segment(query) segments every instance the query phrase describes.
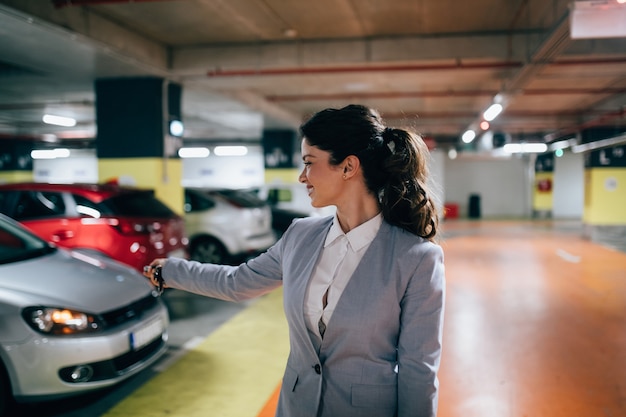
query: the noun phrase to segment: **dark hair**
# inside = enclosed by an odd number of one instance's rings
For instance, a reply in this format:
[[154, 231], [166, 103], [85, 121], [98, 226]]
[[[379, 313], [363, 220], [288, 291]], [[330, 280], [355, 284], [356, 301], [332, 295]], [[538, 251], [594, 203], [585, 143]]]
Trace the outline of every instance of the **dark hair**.
[[337, 166], [349, 155], [356, 155], [360, 161], [367, 188], [379, 201], [384, 219], [388, 222], [412, 233], [432, 241], [437, 234], [438, 216], [434, 201], [427, 188], [428, 169], [427, 164], [428, 149], [421, 137], [415, 133], [402, 129], [385, 127], [381, 117], [377, 111], [361, 105], [352, 104], [340, 109], [326, 109], [317, 113], [300, 126], [300, 132], [309, 144], [330, 153], [330, 163]]

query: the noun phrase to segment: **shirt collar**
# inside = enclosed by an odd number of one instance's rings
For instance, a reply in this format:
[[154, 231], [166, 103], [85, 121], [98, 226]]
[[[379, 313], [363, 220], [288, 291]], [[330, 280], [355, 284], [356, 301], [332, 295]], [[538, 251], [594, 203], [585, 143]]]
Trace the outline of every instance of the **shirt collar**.
[[382, 223], [382, 214], [379, 212], [376, 216], [346, 233], [340, 227], [336, 212], [335, 214], [334, 219], [325, 241], [324, 247], [328, 246], [341, 236], [345, 236], [348, 240], [349, 244], [353, 251], [357, 251], [369, 244], [375, 237]]

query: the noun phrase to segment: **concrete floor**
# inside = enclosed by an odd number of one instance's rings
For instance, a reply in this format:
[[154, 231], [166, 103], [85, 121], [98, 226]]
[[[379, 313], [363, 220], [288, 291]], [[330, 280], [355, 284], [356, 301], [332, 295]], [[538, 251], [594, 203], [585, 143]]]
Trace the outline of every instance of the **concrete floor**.
[[[446, 255], [447, 297], [442, 366], [440, 375], [441, 385], [439, 417], [626, 417], [626, 246], [617, 248], [593, 243], [583, 237], [580, 222], [539, 220], [518, 222], [480, 221], [451, 221], [443, 223], [442, 244]], [[165, 358], [148, 371], [112, 389], [76, 399], [20, 407], [17, 415], [32, 417], [100, 417], [121, 401], [132, 401], [137, 390], [160, 374], [168, 372], [172, 365], [235, 315], [249, 305], [218, 301], [175, 291], [168, 291], [164, 296], [171, 312], [170, 349]], [[154, 416], [177, 416], [154, 407]], [[233, 387], [228, 401], [238, 401], [238, 390]], [[213, 410], [211, 417], [222, 416], [219, 410]], [[271, 415], [271, 405], [262, 416]]]

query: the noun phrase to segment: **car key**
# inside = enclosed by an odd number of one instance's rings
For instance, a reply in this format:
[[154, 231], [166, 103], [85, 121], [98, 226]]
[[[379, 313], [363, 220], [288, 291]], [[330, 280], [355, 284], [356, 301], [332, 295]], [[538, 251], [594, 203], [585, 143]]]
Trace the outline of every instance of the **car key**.
[[159, 295], [163, 294], [164, 288], [164, 280], [162, 276], [162, 266], [160, 265], [157, 265], [153, 266], [145, 266], [144, 269], [145, 272], [149, 272], [150, 269], [153, 269], [153, 277], [157, 284], [156, 285], [156, 289]]

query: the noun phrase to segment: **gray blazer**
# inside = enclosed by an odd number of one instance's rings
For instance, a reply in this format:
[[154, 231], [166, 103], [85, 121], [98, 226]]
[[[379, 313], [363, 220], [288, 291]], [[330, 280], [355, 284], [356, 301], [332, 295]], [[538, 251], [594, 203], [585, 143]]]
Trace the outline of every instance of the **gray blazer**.
[[290, 348], [276, 416], [283, 417], [435, 417], [437, 410], [438, 385], [437, 374], [440, 361], [445, 287], [443, 253], [441, 247], [384, 222], [346, 287], [327, 326], [323, 340], [307, 330], [303, 313], [304, 299], [308, 283], [333, 219], [312, 217], [295, 221], [278, 242], [265, 253], [237, 267], [205, 264], [170, 258], [164, 267], [163, 276], [168, 286], [221, 299], [239, 301], [261, 295], [283, 285], [284, 308], [289, 328]]

